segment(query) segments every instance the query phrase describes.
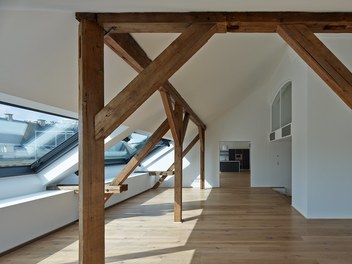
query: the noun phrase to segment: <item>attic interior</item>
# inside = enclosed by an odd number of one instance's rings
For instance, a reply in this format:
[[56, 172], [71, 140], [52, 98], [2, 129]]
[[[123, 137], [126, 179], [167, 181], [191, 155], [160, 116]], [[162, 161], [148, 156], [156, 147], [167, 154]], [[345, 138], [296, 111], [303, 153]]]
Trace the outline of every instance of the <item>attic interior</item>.
[[[350, 248], [352, 243], [350, 153], [352, 91], [352, 63], [351, 46], [352, 14], [342, 10], [321, 13], [263, 12], [121, 13], [76, 12], [76, 22], [73, 13], [63, 10], [21, 10], [5, 1], [0, 11], [2, 53], [1, 72], [1, 166], [0, 170], [1, 210], [1, 261], [23, 263], [39, 263], [118, 263], [159, 262], [208, 263], [215, 261], [230, 263], [237, 258], [239, 262], [280, 263], [284, 260], [312, 263], [349, 263], [352, 259]], [[220, 160], [221, 154], [245, 147], [229, 147], [230, 142], [247, 142], [250, 159], [250, 171], [243, 169], [242, 154], [234, 153], [234, 160]], [[237, 172], [221, 172], [221, 161], [236, 164]], [[274, 192], [272, 188], [283, 190], [291, 199]], [[26, 20], [33, 29], [29, 31], [21, 26]]]

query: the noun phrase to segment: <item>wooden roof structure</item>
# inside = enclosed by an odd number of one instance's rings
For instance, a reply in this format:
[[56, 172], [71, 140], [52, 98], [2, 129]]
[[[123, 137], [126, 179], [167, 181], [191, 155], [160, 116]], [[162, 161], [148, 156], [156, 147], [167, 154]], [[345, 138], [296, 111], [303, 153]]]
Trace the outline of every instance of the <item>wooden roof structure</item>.
[[[106, 188], [104, 181], [104, 138], [119, 126], [155, 92], [159, 90], [167, 118], [112, 183], [112, 185], [121, 185], [166, 132], [170, 129], [175, 143], [175, 160], [169, 171], [174, 168], [175, 193], [174, 222], [182, 222], [182, 158], [200, 139], [200, 162], [201, 188], [204, 189], [204, 160], [205, 132], [206, 126], [168, 80], [187, 61], [216, 33], [234, 33], [238, 32], [259, 33], [278, 33], [297, 53], [332, 89], [348, 106], [352, 109], [352, 74], [347, 68], [315, 35], [315, 33], [352, 33], [352, 13], [273, 12], [191, 12], [189, 13], [77, 13], [76, 17], [80, 21], [79, 30], [79, 117], [80, 121], [79, 168], [80, 227], [79, 252], [80, 263], [104, 263], [104, 203], [112, 194], [103, 192]], [[104, 105], [104, 43], [139, 73], [121, 92], [106, 105]], [[177, 32], [182, 33], [153, 62], [129, 33], [139, 32], [163, 32], [168, 33]], [[189, 120], [193, 121], [199, 128], [199, 133], [184, 151], [183, 142]], [[163, 178], [172, 173], [166, 173], [159, 179], [159, 186]]]

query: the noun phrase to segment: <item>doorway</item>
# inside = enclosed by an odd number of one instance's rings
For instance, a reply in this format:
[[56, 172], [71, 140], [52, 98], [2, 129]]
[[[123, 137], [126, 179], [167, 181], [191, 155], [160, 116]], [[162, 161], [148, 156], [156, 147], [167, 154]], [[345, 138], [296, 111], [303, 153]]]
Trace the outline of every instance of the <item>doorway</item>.
[[251, 141], [219, 141], [219, 168], [220, 186], [225, 186], [228, 184], [224, 184], [228, 181], [236, 180], [240, 179], [242, 183], [242, 181], [250, 183], [251, 157]]

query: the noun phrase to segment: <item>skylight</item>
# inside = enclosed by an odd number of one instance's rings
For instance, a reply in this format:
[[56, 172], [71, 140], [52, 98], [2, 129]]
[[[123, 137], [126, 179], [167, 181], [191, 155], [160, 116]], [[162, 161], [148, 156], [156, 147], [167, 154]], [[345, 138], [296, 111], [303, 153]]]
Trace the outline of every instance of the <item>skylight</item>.
[[9, 167], [14, 167], [29, 166], [49, 152], [66, 141], [78, 132], [78, 120], [71, 118], [21, 107], [4, 103], [0, 103], [0, 168]]

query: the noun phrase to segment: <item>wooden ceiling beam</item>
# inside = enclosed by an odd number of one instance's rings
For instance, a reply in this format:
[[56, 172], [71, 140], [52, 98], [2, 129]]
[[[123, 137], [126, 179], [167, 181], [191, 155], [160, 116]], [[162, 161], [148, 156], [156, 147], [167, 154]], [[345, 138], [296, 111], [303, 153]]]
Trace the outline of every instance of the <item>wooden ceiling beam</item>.
[[216, 24], [193, 24], [174, 41], [150, 64], [104, 107], [95, 117], [95, 135], [97, 139], [106, 137], [115, 129], [120, 125], [136, 110], [164, 83], [185, 63], [216, 33], [217, 29]]
[[194, 23], [216, 23], [218, 26], [218, 32], [240, 32], [275, 33], [278, 25], [283, 24], [305, 24], [315, 33], [352, 33], [352, 12], [190, 12], [186, 13], [164, 12], [151, 12], [149, 13], [76, 13], [77, 19], [87, 18], [94, 19], [107, 31], [113, 30], [113, 32], [118, 33], [156, 32], [173, 33], [182, 32], [190, 25]]
[[[108, 46], [119, 56], [134, 69], [138, 72], [140, 72], [150, 64], [153, 62], [133, 37], [129, 34], [123, 33], [120, 34], [110, 34], [105, 37], [105, 44]], [[198, 126], [201, 126], [204, 130], [207, 127], [184, 99], [178, 92], [174, 86], [168, 81], [167, 81], [161, 86], [170, 93], [174, 101], [176, 101], [183, 105], [185, 111], [189, 113], [192, 121]]]
[[178, 123], [176, 122], [176, 118], [175, 111], [173, 108], [173, 107], [170, 96], [167, 91], [161, 90], [160, 89], [160, 93], [164, 107], [167, 118], [173, 138], [175, 145], [176, 146], [181, 145], [181, 136], [179, 132]]
[[[184, 124], [183, 120], [183, 116], [184, 110], [182, 105], [177, 102], [175, 102], [174, 107], [174, 113], [176, 126], [178, 138], [179, 142], [180, 142], [180, 146], [182, 147], [183, 141], [183, 130], [184, 132], [183, 124]], [[176, 143], [175, 145], [177, 146]], [[182, 152], [181, 155], [182, 157]]]
[[282, 25], [278, 27], [277, 32], [296, 52], [326, 83], [351, 109], [352, 107], [352, 73], [313, 33], [306, 25]]
[[183, 120], [182, 129], [181, 141], [183, 142], [187, 131], [189, 121], [190, 117], [189, 113], [187, 112], [185, 112]]

